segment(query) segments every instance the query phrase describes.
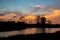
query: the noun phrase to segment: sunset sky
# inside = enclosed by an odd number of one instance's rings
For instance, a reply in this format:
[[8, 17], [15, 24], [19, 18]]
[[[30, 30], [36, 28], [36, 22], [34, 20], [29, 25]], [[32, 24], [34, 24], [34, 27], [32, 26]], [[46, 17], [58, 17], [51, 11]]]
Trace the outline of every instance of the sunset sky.
[[[25, 16], [25, 19], [27, 19], [30, 20], [31, 19], [35, 23], [35, 20], [34, 20], [36, 18], [36, 16], [32, 16], [37, 14], [37, 15], [44, 14], [47, 20], [51, 20], [52, 21], [52, 24], [60, 24], [60, 0], [0, 0], [0, 14], [2, 14], [2, 13], [4, 14], [7, 14], [7, 15], [0, 16], [0, 21], [2, 18], [4, 21], [8, 20], [7, 21], [11, 19], [15, 21], [21, 20], [19, 19], [21, 15], [19, 15], [19, 14], [29, 14], [29, 15]], [[0, 33], [0, 35], [7, 35], [7, 34], [10, 35], [10, 34], [15, 35], [15, 34], [25, 33], [26, 34], [26, 33], [35, 33], [35, 32], [40, 32], [40, 29], [37, 29], [37, 28], [32, 28], [30, 29], [30, 28], [26, 28], [25, 30], [21, 30], [21, 31], [12, 31], [12, 32], [7, 32], [6, 33], [4, 32], [4, 33]], [[60, 31], [60, 28], [51, 28], [50, 34], [51, 32], [55, 32], [56, 30], [59, 30]], [[15, 13], [12, 13], [10, 14], [9, 12], [20, 12], [16, 14]], [[14, 20], [13, 16], [17, 16]], [[3, 12], [5, 12], [5, 11], [9, 13], [3, 13]], [[26, 20], [27, 22], [29, 22]], [[30, 14], [33, 14], [33, 15]], [[48, 31], [48, 29], [47, 30]], [[18, 14], [18, 15], [17, 14]], [[5, 19], [5, 20], [4, 20]]]
[[51, 11], [52, 13], [52, 10], [56, 9], [60, 9], [60, 0], [0, 0], [0, 11], [17, 11], [15, 10], [20, 11], [21, 11], [25, 13], [28, 13], [29, 15], [30, 12], [34, 14], [37, 14], [35, 13], [40, 14], [48, 13], [48, 15]]
[[45, 14], [47, 16], [45, 17], [57, 23], [60, 23], [59, 19], [60, 21], [60, 0], [0, 0], [0, 12], [9, 11], [13, 12], [18, 11], [21, 13], [26, 14]]

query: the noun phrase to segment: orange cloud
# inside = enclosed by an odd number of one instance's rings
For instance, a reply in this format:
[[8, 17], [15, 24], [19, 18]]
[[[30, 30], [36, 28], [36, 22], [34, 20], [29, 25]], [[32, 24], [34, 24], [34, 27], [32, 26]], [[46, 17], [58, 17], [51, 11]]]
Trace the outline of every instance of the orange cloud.
[[4, 19], [6, 21], [11, 20], [9, 19], [14, 20], [12, 19], [16, 20], [12, 17], [17, 16], [17, 14], [13, 13], [10, 14], [4, 15], [5, 16], [0, 16], [0, 19]]
[[33, 15], [29, 15], [24, 18], [26, 19], [35, 19], [37, 17]]
[[[52, 23], [59, 24], [60, 24], [60, 10], [52, 10], [52, 13], [48, 14], [45, 15], [45, 16], [47, 19], [48, 21], [48, 19], [52, 21]], [[21, 15], [19, 17], [17, 14], [13, 13], [9, 14], [3, 16], [0, 16], [0, 19], [3, 19], [8, 21], [10, 19], [16, 21], [22, 21], [19, 19]], [[30, 15], [30, 14], [26, 16], [23, 17], [25, 17], [24, 20], [27, 20], [25, 19], [30, 20], [35, 20], [36, 18], [36, 16], [34, 15]], [[16, 16], [16, 18], [12, 18], [15, 16]]]
[[25, 16], [25, 22], [29, 24], [35, 24], [36, 22], [36, 16], [34, 15], [29, 15]]
[[60, 10], [52, 10], [54, 11], [50, 14], [45, 15], [46, 18], [52, 20], [54, 23], [59, 24], [60, 24], [59, 18], [57, 17], [60, 17]]

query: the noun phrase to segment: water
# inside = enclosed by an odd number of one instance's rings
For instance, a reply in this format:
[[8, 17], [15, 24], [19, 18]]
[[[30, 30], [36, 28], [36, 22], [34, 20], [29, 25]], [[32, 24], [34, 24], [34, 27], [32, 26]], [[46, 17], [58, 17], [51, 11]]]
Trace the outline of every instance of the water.
[[[31, 34], [42, 33], [42, 29], [40, 28], [27, 28], [23, 30], [19, 30], [18, 32], [18, 30], [5, 32], [0, 32], [0, 37], [5, 37], [17, 35], [21, 34], [28, 35], [26, 34]], [[60, 31], [60, 28], [45, 28], [45, 32], [48, 33], [53, 33], [57, 31]]]

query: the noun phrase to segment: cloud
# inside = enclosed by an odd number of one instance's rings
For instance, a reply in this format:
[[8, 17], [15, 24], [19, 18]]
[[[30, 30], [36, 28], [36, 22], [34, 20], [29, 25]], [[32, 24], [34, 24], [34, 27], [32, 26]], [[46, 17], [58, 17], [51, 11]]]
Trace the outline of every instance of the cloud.
[[45, 8], [45, 6], [43, 5], [35, 5], [36, 8]]
[[51, 10], [50, 10], [45, 6], [47, 5], [42, 5], [36, 4], [38, 5], [33, 5], [33, 7], [30, 11], [34, 14], [45, 14], [51, 12]]
[[56, 24], [60, 24], [60, 10], [52, 10], [52, 13], [50, 14], [45, 15], [46, 18], [51, 20], [52, 22]]
[[[60, 0], [52, 0], [50, 1], [54, 1], [53, 4], [49, 5], [45, 6], [47, 5], [35, 4], [32, 3], [31, 5], [33, 8], [31, 10], [32, 13], [35, 14], [47, 14], [45, 13], [49, 14], [54, 11], [51, 10], [60, 10]], [[49, 0], [48, 0], [48, 1], [49, 1]]]

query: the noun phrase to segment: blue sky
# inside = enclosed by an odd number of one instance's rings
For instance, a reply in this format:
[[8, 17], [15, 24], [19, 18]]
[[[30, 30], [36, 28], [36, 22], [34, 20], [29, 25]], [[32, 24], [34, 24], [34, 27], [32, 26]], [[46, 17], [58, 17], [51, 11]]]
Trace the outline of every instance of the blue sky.
[[[20, 11], [22, 10], [27, 11], [31, 11], [29, 10], [34, 9], [35, 4], [36, 5], [43, 5], [47, 6], [55, 4], [57, 0], [0, 0], [0, 11], [7, 11], [5, 10], [13, 11], [17, 10]], [[31, 5], [32, 3], [32, 7]], [[45, 9], [44, 8], [44, 10], [45, 10]], [[43, 12], [44, 12], [44, 11], [43, 10]]]

